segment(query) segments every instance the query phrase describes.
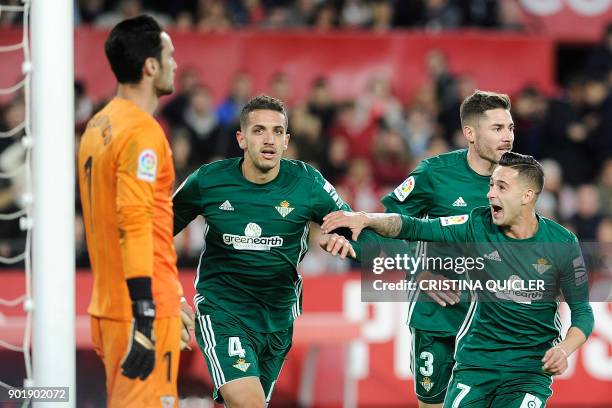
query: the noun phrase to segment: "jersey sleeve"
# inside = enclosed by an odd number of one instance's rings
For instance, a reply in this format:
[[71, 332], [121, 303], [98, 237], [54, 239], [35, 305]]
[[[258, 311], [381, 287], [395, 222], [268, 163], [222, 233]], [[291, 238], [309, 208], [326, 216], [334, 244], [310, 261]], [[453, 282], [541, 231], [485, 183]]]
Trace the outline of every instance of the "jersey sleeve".
[[409, 175], [407, 179], [398, 186], [381, 200], [386, 212], [399, 214], [416, 217], [421, 217], [427, 213], [431, 203], [431, 193], [433, 190], [429, 176], [429, 166], [426, 161], [422, 161]]
[[201, 213], [201, 200], [199, 180], [201, 175], [204, 171], [204, 167], [201, 167], [200, 169], [192, 173], [179, 187], [174, 194], [173, 198], [174, 220], [173, 232], [175, 236], [177, 234], [181, 231], [194, 219]]
[[333, 185], [324, 178], [319, 171], [309, 166], [308, 169], [314, 180], [310, 196], [311, 197], [312, 211], [312, 220], [320, 224], [323, 222], [323, 217], [332, 212], [341, 210], [346, 211], [352, 211], [349, 205], [344, 202], [337, 192]]
[[120, 240], [120, 246], [123, 269], [126, 279], [137, 277], [151, 277], [153, 272], [153, 212], [155, 188], [159, 169], [163, 167], [161, 161], [166, 158], [166, 147], [163, 142], [164, 135], [161, 130], [153, 126], [142, 124], [134, 127], [133, 134], [127, 136], [126, 142], [120, 145], [115, 153], [117, 191], [116, 202], [116, 208]]
[[561, 271], [560, 284], [562, 292], [571, 312], [571, 326], [580, 329], [587, 339], [592, 331], [594, 323], [594, 318], [591, 306], [588, 301], [589, 295], [588, 274], [582, 253], [577, 238], [573, 236], [574, 242], [570, 244], [571, 248], [564, 248], [569, 250], [562, 252], [571, 254], [568, 259], [563, 270]]
[[400, 239], [425, 241], [434, 242], [470, 242], [470, 214], [461, 215], [429, 219], [422, 219], [404, 215], [400, 215], [402, 222], [402, 227], [400, 233], [396, 238]]

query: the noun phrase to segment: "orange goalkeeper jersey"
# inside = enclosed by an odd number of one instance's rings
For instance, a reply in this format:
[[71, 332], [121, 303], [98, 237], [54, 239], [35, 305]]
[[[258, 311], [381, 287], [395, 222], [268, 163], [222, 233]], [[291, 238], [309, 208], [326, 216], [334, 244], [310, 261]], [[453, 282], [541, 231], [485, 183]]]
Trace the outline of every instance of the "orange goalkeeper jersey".
[[88, 311], [93, 316], [126, 321], [132, 317], [131, 304], [126, 279], [137, 277], [152, 277], [152, 289], [158, 317], [166, 317], [180, 314], [181, 289], [176, 266], [176, 254], [173, 242], [173, 217], [171, 196], [175, 177], [170, 147], [162, 129], [155, 119], [130, 101], [116, 97], [90, 120], [80, 142], [78, 165], [80, 191], [87, 242], [94, 282], [92, 296]]

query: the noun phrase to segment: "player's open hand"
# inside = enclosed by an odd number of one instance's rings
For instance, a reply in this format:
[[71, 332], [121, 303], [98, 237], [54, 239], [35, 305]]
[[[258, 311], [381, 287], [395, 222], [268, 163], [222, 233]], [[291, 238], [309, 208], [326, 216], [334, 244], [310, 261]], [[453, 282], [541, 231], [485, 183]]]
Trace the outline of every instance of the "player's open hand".
[[195, 318], [193, 310], [189, 304], [184, 297], [181, 300], [181, 320], [182, 324], [181, 339], [180, 350], [192, 350], [189, 344], [191, 340], [190, 332], [194, 330], [195, 326]]
[[322, 232], [328, 234], [337, 229], [343, 227], [348, 227], [352, 233], [352, 240], [356, 241], [363, 228], [365, 228], [367, 224], [367, 218], [366, 213], [360, 212], [336, 211], [331, 213], [330, 213], [323, 217], [323, 223], [321, 226]]
[[341, 259], [345, 259], [347, 255], [349, 255], [354, 258], [356, 258], [356, 254], [351, 244], [347, 239], [340, 235], [336, 234], [323, 234], [320, 239], [320, 244], [321, 248], [328, 252], [333, 256], [340, 254]]
[[133, 316], [131, 338], [128, 345], [127, 353], [121, 362], [122, 374], [131, 379], [139, 378], [143, 381], [150, 375], [154, 368], [155, 364], [155, 344], [153, 330], [153, 325], [155, 317], [155, 304], [150, 300], [142, 300], [132, 302], [132, 306]]
[[[447, 290], [432, 290], [423, 291], [437, 303], [442, 307], [446, 307], [448, 304], [453, 305], [459, 303], [460, 299], [460, 291], [451, 289]], [[442, 275], [436, 274], [429, 271], [423, 271], [418, 276], [418, 281], [426, 280], [430, 281], [428, 287], [442, 287], [442, 282], [450, 279]]]
[[554, 375], [561, 375], [567, 369], [568, 365], [567, 358], [568, 360], [569, 354], [563, 348], [559, 346], [555, 346], [547, 351], [544, 356], [542, 360], [543, 364], [543, 370], [548, 373]]

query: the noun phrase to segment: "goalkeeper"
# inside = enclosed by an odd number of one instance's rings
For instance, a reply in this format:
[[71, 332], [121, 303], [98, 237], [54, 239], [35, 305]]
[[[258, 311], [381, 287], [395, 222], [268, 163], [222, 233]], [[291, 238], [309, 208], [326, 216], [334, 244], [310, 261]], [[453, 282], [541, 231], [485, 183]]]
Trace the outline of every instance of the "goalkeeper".
[[105, 44], [105, 52], [119, 84], [116, 97], [91, 119], [81, 140], [79, 154], [79, 185], [88, 249], [93, 275], [93, 291], [89, 309], [93, 344], [105, 367], [108, 407], [178, 407], [177, 379], [181, 339], [185, 348], [189, 339], [188, 330], [193, 324], [192, 309], [181, 300], [182, 292], [178, 277], [172, 232], [173, 214], [170, 194], [174, 183], [174, 170], [170, 148], [162, 129], [152, 116], [160, 96], [171, 93], [176, 67], [171, 39], [150, 16], [140, 16], [120, 23], [112, 30]]

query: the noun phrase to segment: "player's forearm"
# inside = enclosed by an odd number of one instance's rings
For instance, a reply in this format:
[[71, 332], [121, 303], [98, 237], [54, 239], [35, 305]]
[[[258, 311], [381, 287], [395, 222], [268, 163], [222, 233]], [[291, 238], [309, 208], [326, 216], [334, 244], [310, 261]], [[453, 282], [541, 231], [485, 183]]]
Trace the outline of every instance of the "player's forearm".
[[566, 352], [568, 357], [570, 355], [585, 343], [588, 337], [582, 331], [582, 330], [576, 327], [570, 327], [566, 336], [564, 340], [556, 346], [560, 348]]
[[147, 209], [138, 207], [123, 207], [118, 212], [118, 222], [120, 237], [120, 248], [124, 273], [126, 279], [137, 277], [151, 277], [153, 273], [153, 234], [152, 215]]
[[401, 216], [397, 214], [379, 213], [364, 213], [366, 216], [366, 227], [371, 229], [378, 234], [385, 237], [396, 238], [402, 229], [402, 221]]

